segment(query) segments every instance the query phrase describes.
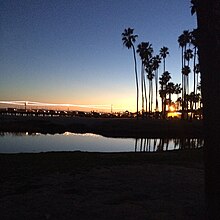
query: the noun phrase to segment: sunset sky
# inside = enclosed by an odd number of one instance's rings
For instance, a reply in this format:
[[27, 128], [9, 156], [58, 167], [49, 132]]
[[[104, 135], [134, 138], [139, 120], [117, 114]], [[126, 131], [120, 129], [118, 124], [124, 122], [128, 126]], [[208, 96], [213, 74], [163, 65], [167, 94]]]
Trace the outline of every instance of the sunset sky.
[[[176, 40], [183, 30], [191, 30], [196, 27], [196, 18], [190, 15], [190, 0], [61, 0], [2, 0], [0, 4], [0, 101], [24, 100], [51, 103], [56, 103], [80, 105], [108, 105], [110, 110], [111, 103], [114, 110], [126, 110], [135, 111], [136, 97], [135, 78], [132, 51], [122, 46], [121, 34], [125, 28], [130, 27], [135, 29], [135, 33], [139, 35], [137, 42], [148, 41], [152, 44], [156, 55], [162, 46], [168, 46], [170, 54], [167, 59], [167, 69], [172, 75], [172, 81], [181, 83], [181, 51]], [[162, 67], [159, 72], [162, 73]]]

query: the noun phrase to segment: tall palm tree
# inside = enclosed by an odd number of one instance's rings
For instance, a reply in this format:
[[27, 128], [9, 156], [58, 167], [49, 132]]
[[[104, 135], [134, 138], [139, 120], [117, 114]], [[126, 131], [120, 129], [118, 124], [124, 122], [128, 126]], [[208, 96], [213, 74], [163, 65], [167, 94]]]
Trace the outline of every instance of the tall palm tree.
[[158, 111], [158, 72], [159, 66], [161, 62], [161, 59], [159, 55], [157, 55], [153, 57], [152, 60], [153, 69], [155, 73], [155, 89], [156, 91], [155, 90], [156, 98], [156, 111]]
[[197, 63], [195, 66], [194, 70], [196, 75], [197, 75], [196, 80], [196, 85], [195, 92], [197, 95], [197, 90], [199, 83], [199, 77], [200, 69], [200, 65]]
[[184, 76], [183, 71], [183, 69], [186, 65], [185, 54], [187, 49], [187, 45], [189, 45], [191, 37], [191, 35], [189, 31], [190, 30], [184, 30], [182, 34], [178, 37], [178, 41], [179, 45], [182, 49], [182, 53], [181, 51], [182, 57], [181, 55], [182, 61], [182, 119], [184, 119], [185, 115], [185, 110], [186, 106], [185, 102], [186, 88], [186, 76]]
[[[187, 112], [188, 108], [188, 103], [186, 97], [188, 95], [187, 90], [188, 86], [187, 88], [188, 85], [186, 79], [188, 79], [189, 74], [191, 71], [190, 67], [188, 66], [184, 66], [182, 70], [182, 76], [183, 74], [185, 81], [184, 79], [185, 84], [184, 82], [185, 85], [183, 97], [183, 101], [182, 105], [184, 105], [184, 110], [183, 115], [186, 109]], [[185, 116], [184, 117], [185, 119]]]
[[[195, 95], [197, 94], [197, 90], [196, 87], [197, 89], [198, 79], [198, 75], [199, 69], [198, 58], [197, 54], [198, 56], [198, 29], [194, 29], [191, 33], [191, 44], [192, 44], [194, 48], [193, 47], [194, 52], [193, 57], [193, 80], [194, 78], [193, 83], [193, 91]], [[195, 111], [197, 107], [197, 103], [195, 98], [194, 101], [195, 99], [194, 106]], [[197, 74], [197, 79], [196, 77]]]
[[133, 52], [134, 63], [135, 67], [134, 69], [135, 69], [136, 84], [136, 88], [137, 92], [136, 90], [137, 100], [137, 120], [138, 118], [139, 110], [138, 112], [139, 99], [139, 91], [138, 80], [137, 67], [136, 54], [134, 44], [136, 42], [136, 38], [139, 36], [134, 34], [134, 29], [130, 28], [128, 28], [123, 30], [125, 31], [122, 33], [122, 37], [123, 45], [127, 47], [128, 49], [132, 48]]
[[145, 66], [145, 70], [147, 74], [147, 77], [149, 81], [149, 101], [148, 99], [149, 103], [149, 112], [152, 112], [153, 98], [153, 86], [152, 81], [154, 76], [153, 71], [152, 59], [153, 49], [152, 45], [148, 43], [148, 47], [146, 49], [145, 60], [144, 64]]
[[139, 55], [141, 59], [141, 86], [142, 102], [142, 118], [144, 115], [144, 88], [146, 89], [146, 86], [144, 87], [144, 56], [145, 52], [143, 42], [141, 43], [137, 46], [137, 52]]
[[[193, 57], [193, 51], [191, 49], [187, 49], [184, 53], [184, 57], [187, 62], [187, 65], [184, 66], [184, 68], [188, 68], [190, 65], [189, 66], [190, 61]], [[188, 76], [190, 75], [186, 74], [184, 75], [185, 77], [185, 93], [188, 94], [189, 94], [189, 78]]]
[[142, 115], [144, 115], [144, 95], [143, 91], [145, 91], [146, 110], [147, 112], [147, 98], [146, 91], [145, 74], [145, 66], [147, 62], [151, 59], [153, 51], [152, 45], [148, 42], [143, 42], [139, 44], [137, 48], [137, 52], [139, 55], [141, 59], [141, 80], [142, 98]]
[[162, 72], [165, 72], [165, 61], [168, 54], [169, 56], [169, 52], [167, 47], [163, 46], [160, 50], [160, 55], [163, 60], [164, 71]]
[[[178, 41], [180, 48], [181, 46], [181, 69], [183, 69], [184, 65], [184, 49], [186, 44], [186, 40], [185, 39], [184, 34], [182, 34], [178, 37]], [[182, 102], [183, 102], [185, 84], [184, 86], [184, 76], [182, 73]], [[183, 112], [184, 108], [184, 103], [182, 103], [182, 112]], [[183, 113], [182, 114], [183, 117]]]
[[145, 61], [145, 70], [147, 74], [147, 78], [149, 82], [149, 86], [148, 101], [149, 113], [152, 112], [152, 108], [153, 96], [153, 86], [152, 81], [154, 77], [153, 71], [152, 58]]
[[191, 33], [191, 44], [192, 44], [194, 48], [192, 49], [194, 49], [193, 56], [194, 60], [193, 58], [193, 74], [194, 78], [193, 91], [195, 95], [196, 93], [196, 67], [197, 63], [196, 65], [197, 57], [198, 41], [198, 29], [194, 29]]
[[151, 69], [152, 70], [148, 70], [147, 76], [149, 83], [149, 99], [148, 97], [149, 103], [149, 113], [153, 112], [152, 111], [153, 97], [153, 86], [152, 81], [154, 77], [153, 70]]

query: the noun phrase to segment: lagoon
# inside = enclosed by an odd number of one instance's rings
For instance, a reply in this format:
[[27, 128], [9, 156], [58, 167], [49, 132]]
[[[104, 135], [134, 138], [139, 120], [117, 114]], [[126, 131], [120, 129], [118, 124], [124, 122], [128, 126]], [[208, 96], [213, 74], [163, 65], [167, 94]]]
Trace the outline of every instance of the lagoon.
[[29, 133], [10, 133], [4, 132], [0, 134], [0, 153], [34, 153], [56, 151], [76, 151], [99, 152], [153, 152], [173, 150], [181, 149], [198, 148], [203, 147], [204, 143], [204, 139], [190, 138], [167, 139], [163, 138], [152, 139], [146, 138], [111, 138], [89, 133], [82, 134], [66, 132], [62, 134], [58, 134], [50, 135], [52, 134]]

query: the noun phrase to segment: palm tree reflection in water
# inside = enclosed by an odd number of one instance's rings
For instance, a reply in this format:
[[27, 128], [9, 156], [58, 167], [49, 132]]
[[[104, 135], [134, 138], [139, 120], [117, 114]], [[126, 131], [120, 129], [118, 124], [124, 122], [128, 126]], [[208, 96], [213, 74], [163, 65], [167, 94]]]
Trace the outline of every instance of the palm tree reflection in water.
[[136, 138], [134, 144], [135, 152], [158, 152], [172, 150], [176, 150], [193, 149], [200, 148], [204, 146], [204, 141], [203, 139], [195, 138], [178, 138], [173, 139], [161, 138], [156, 139], [142, 138]]

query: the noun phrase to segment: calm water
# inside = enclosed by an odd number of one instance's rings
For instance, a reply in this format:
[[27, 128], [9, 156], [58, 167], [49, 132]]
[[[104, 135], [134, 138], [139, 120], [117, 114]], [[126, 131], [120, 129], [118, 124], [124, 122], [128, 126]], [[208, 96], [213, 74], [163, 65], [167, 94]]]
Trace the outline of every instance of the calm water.
[[204, 141], [200, 139], [152, 139], [116, 138], [107, 138], [99, 135], [91, 134], [76, 134], [67, 132], [63, 134], [48, 135], [50, 134], [45, 135], [37, 133], [33, 134], [23, 133], [0, 133], [0, 153], [5, 153], [36, 152], [59, 151], [77, 151], [102, 152], [130, 152], [139, 151], [146, 152], [161, 151], [177, 149], [195, 148], [199, 148], [203, 146]]

